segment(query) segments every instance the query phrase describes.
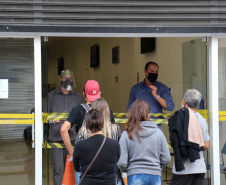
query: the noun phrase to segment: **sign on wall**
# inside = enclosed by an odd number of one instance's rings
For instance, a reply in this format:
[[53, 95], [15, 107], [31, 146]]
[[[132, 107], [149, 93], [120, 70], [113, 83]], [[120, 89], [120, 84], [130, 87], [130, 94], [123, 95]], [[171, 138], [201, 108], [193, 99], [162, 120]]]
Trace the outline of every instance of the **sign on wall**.
[[0, 79], [0, 99], [8, 99], [8, 79]]

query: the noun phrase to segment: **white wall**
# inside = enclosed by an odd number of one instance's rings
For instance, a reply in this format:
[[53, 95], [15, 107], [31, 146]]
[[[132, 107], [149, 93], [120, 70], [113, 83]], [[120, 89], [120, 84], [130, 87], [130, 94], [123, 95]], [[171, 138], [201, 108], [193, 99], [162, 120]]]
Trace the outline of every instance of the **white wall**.
[[[140, 54], [140, 38], [63, 38], [53, 38], [49, 38], [49, 83], [58, 83], [57, 70], [57, 61], [59, 57], [64, 57], [65, 68], [70, 68], [74, 70], [76, 83], [77, 87], [76, 90], [81, 93], [86, 80], [91, 79], [97, 80], [100, 84], [102, 95], [108, 102], [113, 112], [125, 112], [127, 105], [130, 90], [133, 84], [137, 83], [137, 73], [139, 73], [139, 81], [142, 81], [144, 77], [144, 67], [145, 63], [151, 60], [157, 62], [160, 67], [159, 76], [158, 80], [164, 83], [172, 89], [172, 94], [175, 105], [175, 110], [180, 108], [181, 101], [183, 93], [182, 90], [182, 43], [196, 38], [156, 38], [156, 49], [154, 52], [146, 54]], [[100, 66], [94, 69], [89, 67], [90, 63], [90, 45], [98, 44], [100, 47]], [[112, 64], [112, 47], [116, 46], [120, 46], [120, 64]], [[118, 77], [118, 82], [115, 82], [115, 77]]]

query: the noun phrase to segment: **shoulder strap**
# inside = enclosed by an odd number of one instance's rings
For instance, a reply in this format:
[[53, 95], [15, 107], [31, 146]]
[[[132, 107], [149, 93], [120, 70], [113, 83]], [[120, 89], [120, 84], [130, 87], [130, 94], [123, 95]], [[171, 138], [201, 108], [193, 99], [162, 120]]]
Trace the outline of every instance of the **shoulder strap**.
[[91, 109], [91, 107], [87, 104], [81, 104], [86, 111], [87, 112], [89, 112]]
[[84, 173], [80, 180], [78, 185], [80, 185], [85, 176], [92, 165], [94, 163], [100, 152], [103, 147], [104, 144], [106, 140], [106, 137], [104, 137], [104, 139], [99, 149], [91, 162]]

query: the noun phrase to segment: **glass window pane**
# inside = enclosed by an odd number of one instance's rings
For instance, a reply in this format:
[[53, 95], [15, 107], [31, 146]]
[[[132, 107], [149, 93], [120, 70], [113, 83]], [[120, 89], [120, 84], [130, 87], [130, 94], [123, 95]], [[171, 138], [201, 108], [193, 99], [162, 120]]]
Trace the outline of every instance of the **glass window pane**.
[[[34, 177], [35, 161], [34, 148], [32, 148], [32, 124], [26, 124], [24, 117], [20, 118], [13, 118], [13, 115], [18, 114], [31, 114], [31, 111], [34, 107], [34, 43], [33, 39], [17, 38], [0, 38], [0, 80], [6, 82], [6, 86], [2, 87], [5, 95], [4, 97], [0, 95], [0, 114], [11, 113], [5, 118], [1, 118], [1, 122], [0, 127], [0, 180], [1, 184], [10, 185], [10, 184], [25, 185], [25, 184], [30, 185], [34, 184]], [[19, 120], [16, 122], [13, 120]], [[6, 122], [2, 120], [7, 120]]]
[[[218, 58], [218, 62], [219, 62], [218, 66], [219, 74], [218, 79], [219, 77], [219, 111], [226, 111], [226, 39], [219, 39]], [[219, 145], [220, 151], [220, 168], [221, 176], [220, 174], [221, 184], [225, 184], [226, 182], [226, 138], [226, 134], [225, 136], [226, 130], [226, 121], [222, 121], [223, 117], [224, 116], [220, 116], [219, 131], [219, 141], [220, 147]], [[224, 114], [225, 115], [226, 117], [226, 114]]]

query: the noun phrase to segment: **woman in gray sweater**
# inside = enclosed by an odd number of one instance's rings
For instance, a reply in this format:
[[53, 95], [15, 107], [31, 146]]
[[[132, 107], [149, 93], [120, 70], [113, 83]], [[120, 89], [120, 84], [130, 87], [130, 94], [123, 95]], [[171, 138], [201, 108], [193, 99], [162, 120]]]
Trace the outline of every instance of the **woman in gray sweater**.
[[128, 185], [137, 185], [135, 184], [144, 185], [161, 185], [161, 178], [162, 168], [170, 162], [170, 154], [167, 142], [165, 137], [162, 132], [157, 126], [156, 122], [149, 121], [149, 115], [150, 109], [148, 104], [144, 101], [138, 98], [132, 105], [129, 110], [128, 121], [126, 125], [126, 130], [122, 133], [120, 141], [121, 155], [119, 160], [118, 165], [121, 170], [127, 174]]

